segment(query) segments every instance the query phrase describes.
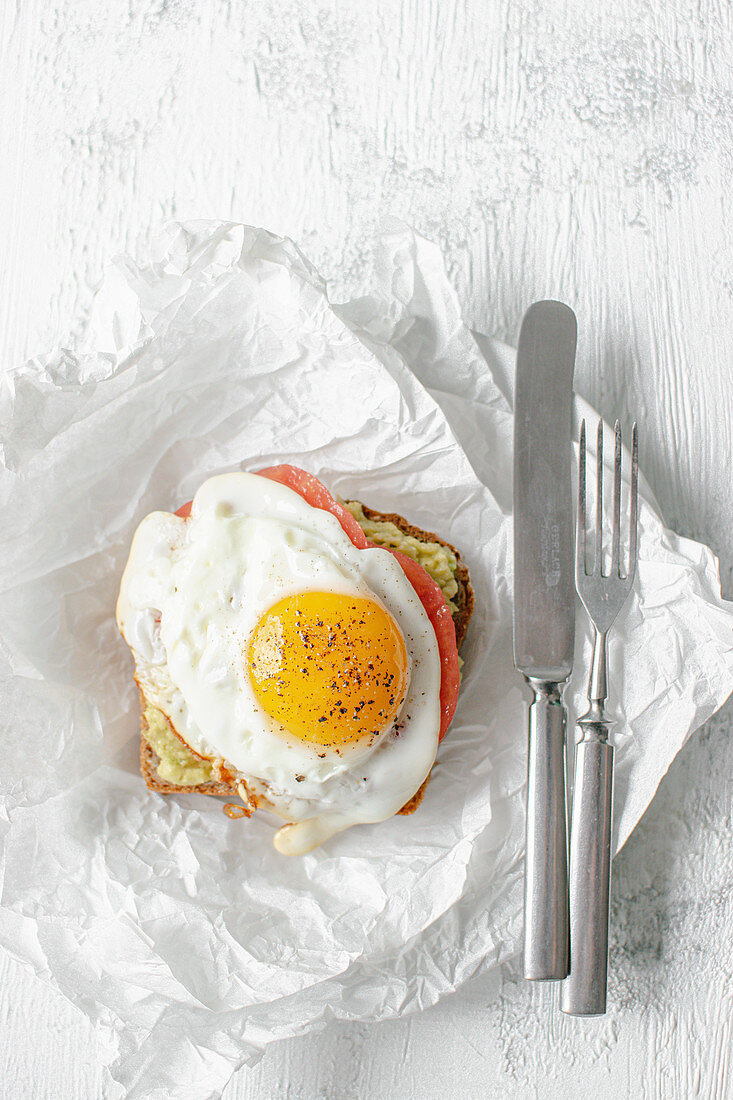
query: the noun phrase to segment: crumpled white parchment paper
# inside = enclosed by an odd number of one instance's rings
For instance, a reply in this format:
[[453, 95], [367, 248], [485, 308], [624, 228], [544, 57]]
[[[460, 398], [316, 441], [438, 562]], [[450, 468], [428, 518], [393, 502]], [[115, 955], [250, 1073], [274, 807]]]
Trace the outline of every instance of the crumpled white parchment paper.
[[[3, 464], [0, 479], [0, 673], [3, 690], [0, 943], [58, 988], [97, 1024], [113, 1076], [128, 1098], [215, 1097], [237, 1065], [256, 1058], [268, 1042], [341, 1018], [376, 1021], [424, 1007], [513, 954], [520, 934], [526, 693], [511, 658], [511, 350], [466, 330], [437, 249], [398, 223], [387, 223], [377, 243], [374, 296], [334, 308], [317, 274], [291, 243], [237, 224], [201, 223], [172, 227], [146, 267], [119, 259], [97, 296], [86, 348], [76, 356], [61, 350], [7, 374], [0, 395]], [[138, 716], [131, 661], [112, 620], [118, 585], [134, 527], [149, 510], [179, 506], [212, 473], [291, 460], [318, 474], [331, 489], [441, 532], [465, 552], [478, 600], [467, 644], [461, 703], [418, 814], [348, 831], [303, 859], [287, 860], [271, 848], [275, 823], [261, 813], [248, 822], [229, 822], [215, 800], [195, 795], [164, 798], [148, 792], [138, 774]], [[616, 840], [623, 844], [685, 738], [723, 703], [733, 687], [733, 609], [721, 600], [716, 562], [709, 550], [664, 530], [649, 493], [641, 511], [640, 559], [635, 591], [613, 634], [610, 681], [617, 718]], [[581, 703], [590, 644], [584, 616], [579, 614], [575, 673], [567, 696], [573, 710]]]

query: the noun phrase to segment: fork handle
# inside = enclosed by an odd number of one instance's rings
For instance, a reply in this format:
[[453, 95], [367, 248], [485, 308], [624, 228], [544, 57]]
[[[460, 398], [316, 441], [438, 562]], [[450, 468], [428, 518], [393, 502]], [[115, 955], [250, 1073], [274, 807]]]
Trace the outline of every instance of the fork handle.
[[570, 905], [570, 974], [563, 983], [561, 994], [561, 1008], [564, 1013], [576, 1016], [593, 1016], [605, 1014], [606, 1009], [613, 776], [614, 748], [607, 742], [608, 728], [601, 722], [584, 725], [582, 738], [575, 748], [574, 787], [570, 831], [569, 901]]
[[562, 685], [527, 677], [536, 698], [529, 708], [529, 734], [524, 923], [524, 977], [531, 980], [559, 980], [568, 973], [568, 899], [565, 776], [565, 742], [566, 714], [560, 694]]

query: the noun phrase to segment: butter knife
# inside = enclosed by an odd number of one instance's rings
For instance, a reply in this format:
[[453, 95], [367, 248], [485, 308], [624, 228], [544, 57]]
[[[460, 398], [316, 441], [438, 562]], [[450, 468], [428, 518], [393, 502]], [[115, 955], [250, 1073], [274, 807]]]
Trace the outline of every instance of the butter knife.
[[514, 414], [514, 660], [535, 694], [529, 712], [523, 975], [532, 980], [560, 980], [568, 974], [568, 899], [565, 763], [566, 712], [561, 694], [572, 669], [575, 619], [574, 536], [571, 466], [572, 385], [577, 333], [576, 317], [569, 307], [553, 300], [534, 303], [523, 317], [517, 351]]

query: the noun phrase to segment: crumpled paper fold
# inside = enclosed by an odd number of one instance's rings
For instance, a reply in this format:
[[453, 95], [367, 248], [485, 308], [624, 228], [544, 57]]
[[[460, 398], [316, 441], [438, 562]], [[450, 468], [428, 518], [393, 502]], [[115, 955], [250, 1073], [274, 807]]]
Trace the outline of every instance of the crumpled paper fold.
[[[387, 222], [377, 242], [373, 296], [338, 306], [330, 304], [321, 278], [290, 241], [228, 222], [172, 226], [146, 266], [118, 259], [97, 296], [85, 345], [75, 354], [61, 349], [6, 374], [0, 396], [2, 467], [0, 474], [0, 680], [3, 690], [0, 943], [53, 984], [96, 1023], [113, 1078], [127, 1098], [216, 1096], [232, 1072], [274, 1040], [322, 1026], [330, 1019], [379, 1020], [424, 1008], [515, 952], [520, 931], [527, 694], [511, 658], [511, 350], [466, 329], [437, 249], [399, 223]], [[464, 552], [477, 593], [459, 709], [418, 814], [346, 832], [302, 859], [287, 860], [270, 846], [276, 823], [262, 814], [245, 823], [227, 820], [216, 801], [195, 795], [166, 798], [148, 792], [138, 774], [138, 716], [131, 661], [112, 620], [118, 584], [134, 528], [147, 511], [177, 507], [212, 473], [291, 460], [318, 474], [332, 490], [439, 531]], [[642, 505], [638, 578], [613, 637], [610, 680], [616, 717], [616, 844], [625, 842], [685, 738], [723, 703], [733, 687], [733, 611], [721, 598], [716, 562], [708, 549], [665, 530], [649, 493]], [[584, 616], [578, 615], [576, 663], [568, 697], [573, 713], [581, 705], [590, 644]]]

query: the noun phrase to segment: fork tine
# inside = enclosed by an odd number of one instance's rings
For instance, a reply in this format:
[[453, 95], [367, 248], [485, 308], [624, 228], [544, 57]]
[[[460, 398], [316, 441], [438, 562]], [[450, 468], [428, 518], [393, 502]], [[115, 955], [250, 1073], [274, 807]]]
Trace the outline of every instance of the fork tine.
[[634, 421], [632, 432], [632, 461], [630, 515], [630, 543], [628, 577], [632, 581], [636, 570], [638, 542], [638, 443], [637, 425]]
[[593, 574], [602, 576], [603, 521], [603, 421], [599, 418], [597, 434], [597, 452], [596, 521], [595, 544], [595, 556]]
[[587, 574], [586, 559], [586, 429], [585, 420], [582, 420], [580, 432], [579, 451], [579, 470], [577, 524], [576, 545], [576, 574]]
[[612, 539], [612, 555], [610, 576], [621, 576], [620, 565], [620, 514], [621, 492], [622, 438], [620, 423], [616, 419], [615, 428], [614, 481], [613, 486], [613, 516]]

